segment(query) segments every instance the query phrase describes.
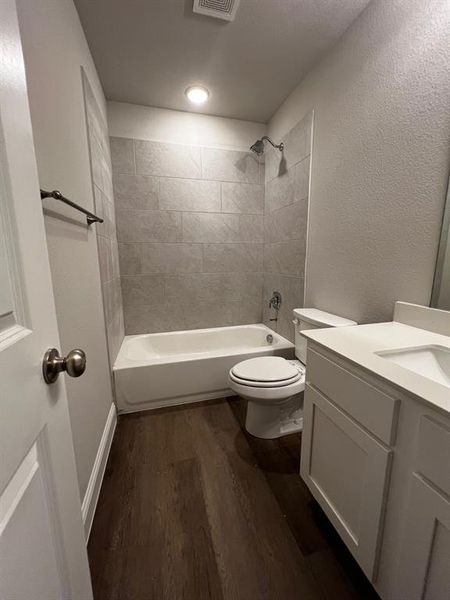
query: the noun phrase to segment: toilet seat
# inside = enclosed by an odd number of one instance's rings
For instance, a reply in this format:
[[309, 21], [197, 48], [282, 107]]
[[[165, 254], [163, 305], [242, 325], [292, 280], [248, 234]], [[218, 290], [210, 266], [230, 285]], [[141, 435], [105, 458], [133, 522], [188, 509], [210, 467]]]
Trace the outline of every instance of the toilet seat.
[[237, 394], [246, 399], [262, 405], [276, 405], [284, 402], [293, 396], [303, 391], [305, 387], [305, 375], [301, 374], [299, 378], [294, 382], [283, 385], [274, 385], [270, 387], [262, 387], [242, 381], [238, 382], [231, 378], [231, 373], [229, 373], [228, 383], [230, 388]]
[[270, 399], [279, 400], [286, 398], [303, 390], [305, 383], [305, 367], [299, 360], [288, 360], [281, 357], [269, 356], [271, 357], [259, 357], [240, 362], [229, 371], [229, 383], [231, 388], [239, 394], [265, 402]]
[[293, 378], [277, 381], [256, 381], [252, 380], [242, 379], [234, 375], [234, 373], [230, 371], [229, 376], [230, 380], [238, 384], [251, 387], [266, 388], [272, 388], [283, 387], [289, 385], [298, 381], [303, 376], [299, 371]]
[[296, 382], [302, 377], [304, 370], [300, 368], [300, 364], [295, 361], [289, 361], [281, 357], [273, 356], [267, 357], [259, 357], [240, 362], [231, 369], [229, 375], [231, 380], [241, 385], [245, 385], [253, 387], [262, 387], [269, 388], [285, 386]]

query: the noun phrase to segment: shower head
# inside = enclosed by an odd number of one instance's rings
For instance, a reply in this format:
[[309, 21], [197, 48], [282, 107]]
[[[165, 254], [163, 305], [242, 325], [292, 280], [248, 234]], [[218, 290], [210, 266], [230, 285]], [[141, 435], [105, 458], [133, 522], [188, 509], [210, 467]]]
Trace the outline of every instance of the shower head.
[[262, 155], [264, 151], [264, 142], [260, 139], [259, 139], [249, 148], [258, 155]]
[[262, 155], [264, 152], [264, 140], [267, 140], [273, 147], [278, 149], [282, 152], [284, 148], [284, 146], [283, 142], [277, 145], [267, 136], [263, 136], [263, 137], [255, 142], [250, 148], [250, 150], [254, 152], [258, 155]]

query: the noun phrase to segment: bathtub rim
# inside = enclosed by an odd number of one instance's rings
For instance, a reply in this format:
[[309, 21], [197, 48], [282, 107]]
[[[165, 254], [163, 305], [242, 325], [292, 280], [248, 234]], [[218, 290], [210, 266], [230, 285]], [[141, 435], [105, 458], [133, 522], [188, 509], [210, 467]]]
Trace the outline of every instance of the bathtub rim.
[[[114, 372], [126, 369], [142, 368], [154, 365], [183, 363], [203, 359], [236, 355], [254, 354], [256, 350], [260, 352], [267, 348], [269, 350], [275, 348], [282, 350], [295, 350], [295, 345], [286, 338], [263, 323], [254, 323], [252, 324], [238, 325], [198, 329], [180, 330], [166, 332], [135, 334], [124, 336], [117, 356], [113, 368]], [[204, 352], [183, 353], [150, 359], [146, 359], [141, 361], [130, 359], [122, 355], [125, 344], [134, 339], [152, 336], [156, 335], [161, 336], [170, 336], [176, 334], [212, 332], [235, 329], [243, 329], [257, 328], [267, 332], [267, 334], [275, 335], [280, 339], [279, 343], [272, 345], [252, 347], [240, 346], [234, 346], [228, 349], [220, 349]]]

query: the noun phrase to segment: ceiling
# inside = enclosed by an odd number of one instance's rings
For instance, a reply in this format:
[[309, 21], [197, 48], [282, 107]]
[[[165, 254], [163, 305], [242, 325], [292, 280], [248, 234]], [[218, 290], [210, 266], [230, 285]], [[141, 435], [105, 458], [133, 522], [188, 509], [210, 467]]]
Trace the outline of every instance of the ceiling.
[[[313, 63], [336, 41], [370, 0], [241, 0], [235, 21], [231, 23], [193, 14], [191, 0], [74, 0], [106, 95], [109, 100], [218, 115], [265, 123], [304, 76]], [[212, 92], [208, 103], [195, 110], [184, 95], [185, 88], [193, 84], [203, 84]]]

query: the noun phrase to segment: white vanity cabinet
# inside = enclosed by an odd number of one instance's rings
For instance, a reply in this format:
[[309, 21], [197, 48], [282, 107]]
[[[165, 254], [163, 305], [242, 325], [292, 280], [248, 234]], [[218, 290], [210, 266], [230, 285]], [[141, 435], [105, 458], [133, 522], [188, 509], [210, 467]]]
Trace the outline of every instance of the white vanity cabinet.
[[443, 422], [427, 417], [422, 417], [420, 421], [417, 451], [413, 463], [414, 470], [410, 478], [410, 488], [400, 552], [399, 579], [399, 590], [410, 600], [438, 600], [450, 598], [450, 429]]
[[450, 598], [450, 416], [423, 403], [381, 378], [308, 339], [308, 347], [301, 464], [300, 473], [312, 493], [383, 600], [446, 600]]
[[376, 570], [381, 528], [392, 454], [389, 444], [393, 437], [397, 401], [313, 350], [308, 350], [307, 375], [304, 404], [304, 427], [302, 439], [301, 474], [311, 492], [331, 521], [369, 579], [373, 580]]

